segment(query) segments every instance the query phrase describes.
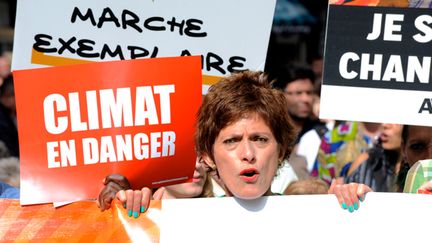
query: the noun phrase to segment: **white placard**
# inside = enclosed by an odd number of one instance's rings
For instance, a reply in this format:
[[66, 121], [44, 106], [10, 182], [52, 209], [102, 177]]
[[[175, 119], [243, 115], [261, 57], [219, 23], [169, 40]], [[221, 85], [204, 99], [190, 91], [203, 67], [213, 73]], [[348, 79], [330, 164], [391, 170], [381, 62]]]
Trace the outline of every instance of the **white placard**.
[[342, 209], [334, 195], [271, 196], [248, 202], [229, 198], [193, 199], [184, 199], [166, 200], [162, 201], [161, 235], [160, 242], [249, 242], [330, 242], [334, 243], [343, 242], [423, 242], [429, 238], [430, 226], [430, 221], [432, 217], [432, 196], [426, 195], [395, 193], [369, 193], [361, 204], [359, 209], [352, 213]]

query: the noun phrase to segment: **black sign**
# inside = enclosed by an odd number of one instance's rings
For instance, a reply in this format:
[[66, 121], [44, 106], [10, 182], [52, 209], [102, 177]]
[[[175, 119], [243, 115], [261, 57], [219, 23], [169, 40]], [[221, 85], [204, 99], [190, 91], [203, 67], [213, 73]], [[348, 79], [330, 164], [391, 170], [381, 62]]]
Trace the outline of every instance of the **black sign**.
[[330, 85], [390, 89], [411, 90], [432, 91], [432, 61], [432, 11], [428, 9], [380, 7], [367, 7], [330, 5], [328, 16], [323, 85]]

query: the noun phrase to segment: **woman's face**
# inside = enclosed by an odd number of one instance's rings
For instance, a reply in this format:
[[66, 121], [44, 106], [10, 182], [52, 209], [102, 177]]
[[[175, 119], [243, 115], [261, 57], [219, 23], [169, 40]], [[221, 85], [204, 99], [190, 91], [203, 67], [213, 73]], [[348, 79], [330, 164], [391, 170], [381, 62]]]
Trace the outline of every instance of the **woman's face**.
[[416, 162], [420, 160], [428, 159], [432, 159], [432, 127], [414, 126], [410, 126], [408, 132], [408, 136], [407, 140], [403, 145], [403, 151], [406, 162], [408, 163], [410, 167]]
[[399, 124], [394, 124], [384, 123], [383, 126], [382, 132], [380, 136], [382, 143], [383, 148], [387, 150], [400, 150], [401, 146], [401, 138], [402, 130], [403, 126]]
[[184, 183], [175, 185], [167, 186], [166, 185], [166, 190], [173, 196], [176, 198], [189, 198], [196, 197], [200, 196], [203, 190], [204, 185], [207, 178], [207, 174], [204, 165], [200, 162], [198, 158], [196, 160], [195, 170], [193, 176], [193, 181], [189, 183]]
[[220, 177], [226, 188], [228, 196], [233, 196], [243, 199], [254, 199], [264, 195], [271, 195], [270, 187], [278, 167], [279, 146], [273, 134], [262, 118], [257, 115], [250, 115], [231, 124], [222, 129], [218, 135], [214, 143], [213, 148], [214, 162], [206, 155], [205, 160], [215, 164]]

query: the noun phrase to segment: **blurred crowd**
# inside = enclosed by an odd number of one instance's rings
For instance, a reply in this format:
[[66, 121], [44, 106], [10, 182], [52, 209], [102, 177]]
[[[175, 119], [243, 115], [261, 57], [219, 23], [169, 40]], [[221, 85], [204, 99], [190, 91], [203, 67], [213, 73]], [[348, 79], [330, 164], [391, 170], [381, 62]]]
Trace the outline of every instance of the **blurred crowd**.
[[17, 127], [16, 110], [13, 78], [11, 72], [11, 66], [12, 52], [4, 52], [0, 57], [0, 181], [4, 182], [19, 189], [20, 183], [19, 147]]

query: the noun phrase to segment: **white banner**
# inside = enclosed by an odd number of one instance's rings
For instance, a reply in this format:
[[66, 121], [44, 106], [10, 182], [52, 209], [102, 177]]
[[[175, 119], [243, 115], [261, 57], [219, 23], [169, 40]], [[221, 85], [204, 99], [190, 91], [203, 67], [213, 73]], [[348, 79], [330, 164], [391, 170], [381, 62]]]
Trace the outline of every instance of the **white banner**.
[[334, 195], [271, 196], [248, 202], [232, 198], [186, 199], [165, 200], [162, 202], [161, 243], [170, 242], [249, 242], [330, 242], [334, 243], [343, 242], [428, 242], [430, 230], [430, 221], [432, 217], [432, 196], [426, 195], [395, 193], [368, 193], [364, 202], [360, 203], [360, 208], [352, 213], [342, 209]]

